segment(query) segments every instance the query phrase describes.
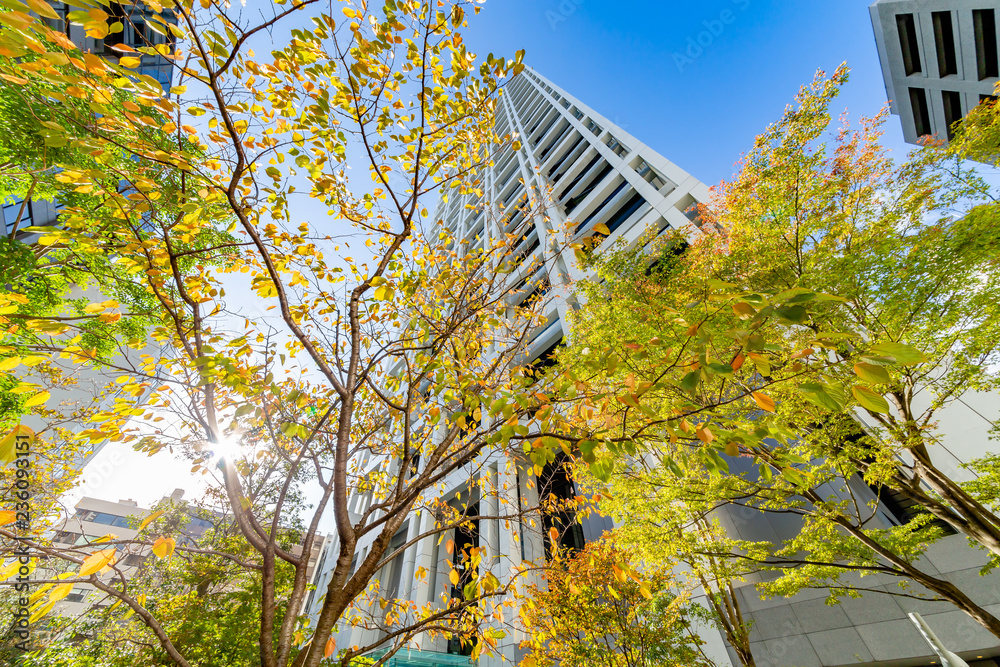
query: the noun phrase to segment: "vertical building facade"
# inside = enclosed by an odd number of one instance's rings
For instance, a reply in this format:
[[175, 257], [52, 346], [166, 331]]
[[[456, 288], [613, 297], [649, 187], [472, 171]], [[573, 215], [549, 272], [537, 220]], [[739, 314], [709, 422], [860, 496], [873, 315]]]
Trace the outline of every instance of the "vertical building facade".
[[[575, 306], [568, 285], [584, 277], [572, 256], [563, 250], [566, 232], [581, 238], [593, 235], [595, 226], [604, 225], [610, 234], [603, 244], [644, 242], [646, 233], [685, 229], [697, 220], [697, 204], [708, 200], [708, 187], [600, 114], [529, 68], [510, 82], [498, 103], [496, 133], [518, 139], [493, 157], [493, 165], [482, 174], [482, 193], [454, 196], [439, 206], [435, 218], [444, 222], [462, 248], [471, 251], [517, 233], [513, 254], [517, 266], [508, 277], [512, 306], [534, 297], [542, 300], [546, 322], [535, 331], [524, 354], [537, 370], [551, 364], [554, 350], [569, 337], [568, 315]], [[551, 527], [558, 527], [563, 545], [580, 548], [613, 527], [608, 519], [592, 516], [581, 520], [562, 512], [531, 522], [476, 521], [471, 530], [457, 530], [440, 540], [436, 536], [417, 542], [379, 571], [380, 596], [413, 601], [419, 605], [441, 602], [441, 596], [463, 597], [448, 579], [446, 543], [453, 539], [456, 553], [465, 546], [485, 546], [494, 557], [482, 565], [507, 585], [512, 565], [545, 557]], [[457, 508], [467, 503], [471, 514], [495, 515], [499, 507], [524, 510], [538, 506], [539, 497], [573, 498], [578, 491], [561, 466], [551, 464], [538, 475], [527, 469], [508, 466], [505, 455], [495, 454], [476, 464], [473, 479], [467, 470], [456, 471], [445, 481], [442, 499]], [[394, 667], [468, 666], [471, 649], [456, 640], [420, 636], [391, 660]], [[316, 587], [306, 605], [314, 624], [340, 548], [337, 538], [328, 539], [313, 581]], [[388, 554], [433, 527], [434, 518], [426, 512], [413, 514], [390, 543]], [[378, 631], [366, 630], [342, 621], [335, 634], [339, 648], [368, 645], [379, 638]], [[505, 661], [519, 662], [518, 637], [508, 626], [499, 647]], [[372, 499], [362, 496], [351, 499], [352, 521], [366, 510]], [[356, 563], [368, 555], [374, 534], [359, 542]], [[486, 667], [500, 666], [499, 657], [482, 657], [478, 663]], [[728, 664], [721, 638], [715, 637], [721, 665]], [[417, 571], [428, 573], [422, 581], [414, 577]]]
[[[511, 81], [500, 101], [496, 119], [498, 135], [518, 137], [520, 146], [504, 148], [484, 175], [483, 194], [460, 195], [440, 204], [436, 215], [470, 251], [506, 234], [521, 234], [514, 253], [520, 264], [509, 276], [512, 306], [527, 298], [541, 298], [547, 323], [537, 330], [525, 353], [538, 369], [547, 365], [555, 348], [571, 336], [566, 322], [576, 305], [568, 285], [587, 277], [560, 248], [566, 234], [588, 237], [600, 223], [610, 232], [602, 248], [621, 240], [630, 245], [646, 242], [649, 234], [698, 226], [697, 204], [709, 200], [707, 186], [535, 71], [528, 69]], [[870, 592], [828, 606], [828, 589], [806, 590], [790, 598], [761, 599], [755, 587], [762, 577], [752, 576], [738, 584], [737, 597], [752, 627], [751, 646], [758, 667], [835, 667], [854, 664], [920, 667], [934, 665], [936, 659], [906, 614], [918, 611], [953, 650], [960, 651], [972, 666], [997, 667], [991, 657], [1000, 655], [993, 637], [951, 604], [893, 596], [897, 581], [888, 576], [853, 581]], [[536, 526], [479, 521], [472, 532], [424, 540], [413, 545], [376, 575], [390, 596], [425, 604], [451, 592], [444, 542], [485, 546], [500, 558], [485, 565], [505, 583], [511, 564], [545, 557], [548, 527], [562, 525], [564, 545], [580, 547], [614, 526], [605, 519], [543, 516]], [[488, 515], [502, 503], [516, 502], [521, 509], [536, 507], [540, 493], [572, 498], [576, 493], [573, 482], [555, 465], [536, 476], [529, 470], [513, 469], [497, 454], [475, 468], [492, 482], [484, 486], [461, 470], [446, 481], [442, 500], [482, 507]], [[979, 576], [987, 556], [969, 547], [965, 537], [953, 534], [932, 545], [920, 565], [929, 572], [958, 584], [991, 613], [1000, 613], [1000, 575]], [[961, 479], [970, 477], [961, 464], [988, 452], [988, 420], [979, 423], [972, 414], [977, 406], [996, 406], [995, 397], [974, 395], [940, 413], [945, 436], [934, 459]], [[779, 544], [796, 536], [801, 525], [798, 517], [725, 507], [718, 517], [735, 538]], [[469, 650], [454, 641], [419, 636], [412, 648], [393, 657], [393, 667], [465, 667]], [[847, 481], [855, 495], [878, 508], [873, 520], [886, 528], [907, 522], [913, 516], [885, 489], [871, 489], [860, 478]], [[334, 536], [326, 542], [306, 611], [315, 623], [340, 545]], [[721, 667], [741, 664], [715, 628], [699, 628], [708, 655]], [[389, 553], [432, 527], [434, 518], [412, 515], [390, 544]], [[377, 641], [378, 633], [342, 622], [336, 637], [340, 648]], [[500, 646], [505, 660], [518, 662], [517, 637], [509, 631]], [[352, 521], [368, 508], [370, 498], [352, 499]], [[733, 474], [753, 473], [742, 459], [731, 459]], [[359, 545], [359, 562], [371, 548], [372, 535]], [[483, 667], [499, 665], [498, 658], [480, 658]], [[416, 571], [429, 572], [424, 582], [413, 577]]]
[[1000, 73], [998, 54], [998, 20], [1000, 16], [1000, 3], [995, 0], [878, 0], [869, 7], [891, 112], [901, 118], [905, 141], [914, 145], [927, 134], [945, 141], [951, 138], [953, 124], [984, 100], [992, 98]]

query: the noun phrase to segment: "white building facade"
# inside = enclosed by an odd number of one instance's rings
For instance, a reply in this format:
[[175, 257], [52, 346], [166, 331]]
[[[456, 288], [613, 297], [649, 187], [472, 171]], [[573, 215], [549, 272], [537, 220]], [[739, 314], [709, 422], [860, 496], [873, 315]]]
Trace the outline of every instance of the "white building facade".
[[[568, 312], [575, 307], [568, 285], [583, 277], [565, 246], [565, 229], [581, 237], [591, 236], [595, 226], [604, 224], [611, 234], [604, 243], [637, 243], [648, 231], [683, 230], [697, 218], [697, 203], [708, 200], [708, 187], [536, 72], [528, 69], [510, 82], [500, 99], [496, 119], [497, 135], [517, 137], [520, 147], [501, 150], [483, 176], [483, 197], [473, 194], [453, 197], [438, 207], [436, 219], [443, 220], [458, 242], [471, 251], [516, 230], [521, 236], [512, 255], [520, 258], [518, 268], [510, 274], [511, 306], [531, 297], [543, 298], [546, 321], [535, 333], [525, 354], [543, 368], [555, 348], [568, 337]], [[440, 540], [436, 536], [415, 543], [375, 575], [388, 595], [422, 604], [437, 602], [451, 591], [446, 543], [453, 539], [457, 551], [464, 546], [485, 546], [493, 557], [481, 566], [494, 573], [503, 585], [509, 583], [512, 566], [545, 556], [548, 530], [555, 520], [562, 529], [562, 544], [578, 547], [598, 538], [613, 526], [607, 518], [542, 517], [535, 521], [478, 521], [473, 531], [456, 531]], [[444, 484], [443, 500], [458, 506], [466, 502], [484, 516], [538, 507], [540, 493], [567, 499], [577, 494], [573, 482], [556, 466], [547, 467], [540, 476], [508, 464], [505, 455], [494, 454], [473, 465], [473, 479], [466, 470], [454, 472]], [[389, 667], [467, 667], [470, 648], [455, 640], [420, 636], [394, 657]], [[313, 582], [316, 587], [305, 607], [315, 623], [340, 547], [335, 537], [328, 540]], [[411, 516], [390, 543], [388, 554], [433, 527], [434, 518], [425, 512]], [[499, 646], [502, 655], [478, 659], [483, 667], [519, 663], [518, 637], [508, 624]], [[368, 645], [379, 638], [378, 631], [353, 627], [342, 621], [335, 635], [339, 648]], [[367, 557], [375, 534], [358, 543], [356, 563]], [[352, 500], [353, 518], [365, 511], [369, 501], [363, 496]], [[729, 665], [721, 637], [713, 638], [720, 665]], [[429, 573], [422, 581], [414, 577], [417, 571]]]
[[916, 145], [922, 136], [931, 135], [945, 141], [950, 139], [952, 125], [985, 99], [991, 99], [1000, 74], [1000, 59], [998, 55], [998, 21], [1000, 17], [1000, 3], [995, 0], [878, 0], [869, 7], [891, 112], [900, 117], [905, 141]]

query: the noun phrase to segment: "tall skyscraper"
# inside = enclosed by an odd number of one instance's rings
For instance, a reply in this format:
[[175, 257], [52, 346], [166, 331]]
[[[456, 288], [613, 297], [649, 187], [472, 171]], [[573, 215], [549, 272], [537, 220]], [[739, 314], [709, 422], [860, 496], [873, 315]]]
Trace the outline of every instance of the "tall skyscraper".
[[[520, 266], [509, 275], [513, 305], [527, 298], [542, 298], [547, 321], [529, 343], [525, 354], [538, 368], [547, 365], [554, 349], [569, 337], [568, 314], [575, 306], [568, 285], [586, 277], [555, 240], [566, 230], [585, 238], [601, 223], [611, 232], [603, 247], [622, 239], [632, 245], [651, 232], [691, 229], [698, 225], [697, 204], [710, 198], [707, 186], [535, 71], [528, 69], [511, 81], [500, 100], [496, 119], [498, 135], [518, 137], [521, 146], [501, 151], [483, 177], [483, 193], [453, 197], [439, 206], [437, 215], [469, 250], [520, 228], [521, 238], [514, 251]], [[993, 637], [951, 604], [889, 596], [895, 581], [888, 577], [854, 582], [873, 591], [833, 606], [825, 604], [827, 590], [806, 590], [791, 598], [761, 599], [751, 578], [737, 584], [737, 599], [753, 628], [751, 647], [758, 666], [876, 664], [932, 665], [931, 651], [906, 615], [918, 610], [953, 650], [990, 656]], [[562, 544], [579, 548], [613, 526], [607, 518], [551, 516], [534, 525], [480, 520], [471, 531], [456, 531], [439, 541], [437, 535], [413, 544], [376, 574], [383, 592], [421, 605], [439, 600], [442, 594], [462, 597], [449, 583], [446, 544], [485, 546], [500, 558], [493, 571], [506, 585], [511, 565], [545, 556], [549, 526], [562, 526]], [[509, 469], [499, 453], [476, 469], [493, 482], [482, 486], [462, 470], [446, 479], [442, 500], [484, 508], [481, 514], [495, 513], [500, 499], [479, 489], [513, 490], [521, 509], [536, 507], [540, 493], [570, 499], [578, 490], [558, 465], [547, 466], [540, 475]], [[970, 582], [978, 603], [1000, 605], [1000, 576], [978, 577], [986, 557], [970, 548], [962, 535], [949, 535], [931, 547], [926, 557], [926, 569], [955, 582]], [[952, 470], [987, 449], [989, 422], [976, 422], [974, 406], [994, 405], [990, 396], [968, 396], [968, 412], [942, 412], [943, 431], [955, 437], [943, 443], [941, 464]], [[797, 534], [801, 519], [791, 515], [759, 512], [750, 508], [723, 508], [718, 518], [737, 539], [782, 542]], [[468, 648], [458, 642], [419, 636], [410, 650], [396, 654], [392, 667], [430, 666], [467, 667]], [[904, 523], [911, 517], [886, 489], [873, 490], [858, 478], [848, 482], [856, 495], [879, 509], [871, 520], [886, 528]], [[335, 536], [326, 543], [305, 613], [315, 621], [339, 551]], [[699, 628], [707, 652], [720, 667], [740, 664], [715, 627]], [[388, 554], [432, 527], [434, 518], [426, 512], [412, 516], [390, 543]], [[343, 620], [336, 635], [339, 648], [367, 645], [378, 639], [378, 631], [353, 627]], [[518, 662], [517, 636], [509, 631], [499, 645], [505, 660]], [[353, 499], [351, 511], [362, 514], [372, 501], [363, 497]], [[357, 546], [359, 563], [371, 549], [372, 534]], [[734, 475], [749, 471], [743, 458], [729, 462]], [[500, 666], [497, 658], [480, 658], [482, 667]], [[970, 660], [970, 664], [996, 667], [996, 663]], [[423, 581], [415, 578], [417, 570], [429, 573]]]
[[[708, 200], [707, 186], [636, 139], [615, 124], [529, 68], [510, 82], [500, 99], [496, 120], [496, 133], [518, 138], [520, 146], [503, 149], [483, 176], [483, 194], [458, 195], [439, 205], [436, 218], [443, 221], [461, 244], [471, 250], [516, 231], [521, 235], [513, 251], [518, 266], [509, 276], [512, 306], [530, 298], [542, 298], [547, 322], [536, 331], [525, 352], [537, 370], [549, 364], [556, 347], [568, 337], [567, 314], [574, 307], [567, 285], [584, 276], [555, 241], [562, 238], [568, 224], [573, 235], [590, 236], [597, 225], [605, 225], [610, 233], [606, 245], [623, 239], [632, 244], [649, 231], [682, 230], [697, 219], [697, 203]], [[494, 571], [504, 585], [509, 581], [509, 565], [544, 557], [550, 526], [559, 525], [565, 546], [581, 547], [613, 526], [602, 517], [544, 516], [539, 524], [479, 520], [472, 531], [453, 531], [456, 551], [464, 545], [487, 546], [492, 554], [502, 554]], [[436, 536], [417, 543], [384, 567], [377, 577], [393, 596], [423, 604], [437, 600], [444, 593], [451, 593], [445, 548]], [[478, 467], [494, 481], [479, 488], [514, 489], [521, 510], [537, 506], [540, 494], [572, 499], [578, 492], [560, 465], [548, 465], [540, 475], [509, 469], [500, 454]], [[414, 640], [415, 648], [395, 655], [395, 665], [468, 665], [469, 648], [457, 641], [422, 636]], [[456, 498], [477, 503], [487, 515], [497, 513], [498, 498], [487, 493], [480, 498], [476, 480], [459, 473], [448, 478], [442, 499]], [[340, 547], [335, 538], [328, 543], [317, 572], [316, 589], [306, 607], [315, 621]], [[427, 529], [434, 518], [412, 516], [389, 545], [389, 553]], [[340, 648], [373, 642], [377, 633], [342, 623], [336, 636]], [[499, 645], [505, 659], [518, 661], [517, 638], [510, 631]], [[366, 555], [374, 535], [358, 545], [359, 561]], [[430, 573], [422, 583], [413, 577], [418, 567]], [[366, 499], [358, 498], [354, 510], [364, 512]], [[480, 658], [480, 664], [500, 665], [496, 658]], [[716, 643], [721, 657], [726, 655], [720, 638]]]
[[992, 98], [1000, 72], [997, 20], [1000, 16], [1000, 3], [995, 0], [878, 0], [869, 7], [891, 112], [901, 118], [905, 141], [916, 145], [923, 136], [932, 135], [942, 140], [950, 140], [952, 125], [983, 100]]

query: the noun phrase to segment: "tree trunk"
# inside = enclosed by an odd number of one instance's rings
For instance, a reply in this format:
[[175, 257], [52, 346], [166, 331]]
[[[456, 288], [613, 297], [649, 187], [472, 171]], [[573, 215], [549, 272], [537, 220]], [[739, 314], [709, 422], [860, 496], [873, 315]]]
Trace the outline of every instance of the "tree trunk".
[[859, 528], [843, 517], [839, 517], [834, 521], [854, 537], [885, 559], [904, 575], [923, 585], [950, 602], [970, 616], [1000, 640], [1000, 620], [981, 607], [950, 582], [936, 578], [917, 568], [911, 563], [900, 557], [895, 553], [885, 548], [865, 533], [863, 529]]

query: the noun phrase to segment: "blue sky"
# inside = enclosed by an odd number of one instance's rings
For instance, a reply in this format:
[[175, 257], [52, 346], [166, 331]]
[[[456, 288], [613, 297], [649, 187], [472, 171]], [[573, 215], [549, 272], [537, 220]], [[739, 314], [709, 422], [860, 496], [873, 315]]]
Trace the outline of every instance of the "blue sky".
[[[801, 85], [810, 81], [818, 68], [830, 72], [844, 60], [853, 68], [851, 80], [834, 107], [835, 114], [847, 108], [852, 117], [875, 114], [887, 101], [868, 10], [869, 0], [700, 0], [696, 2], [639, 0], [488, 0], [480, 15], [471, 20], [467, 39], [470, 49], [483, 56], [489, 52], [510, 57], [524, 47], [528, 64], [693, 175], [712, 185], [732, 175], [734, 162], [750, 147], [754, 136], [778, 118]], [[906, 151], [897, 117], [889, 119], [884, 140], [898, 158]], [[688, 47], [703, 31], [701, 53]]]

